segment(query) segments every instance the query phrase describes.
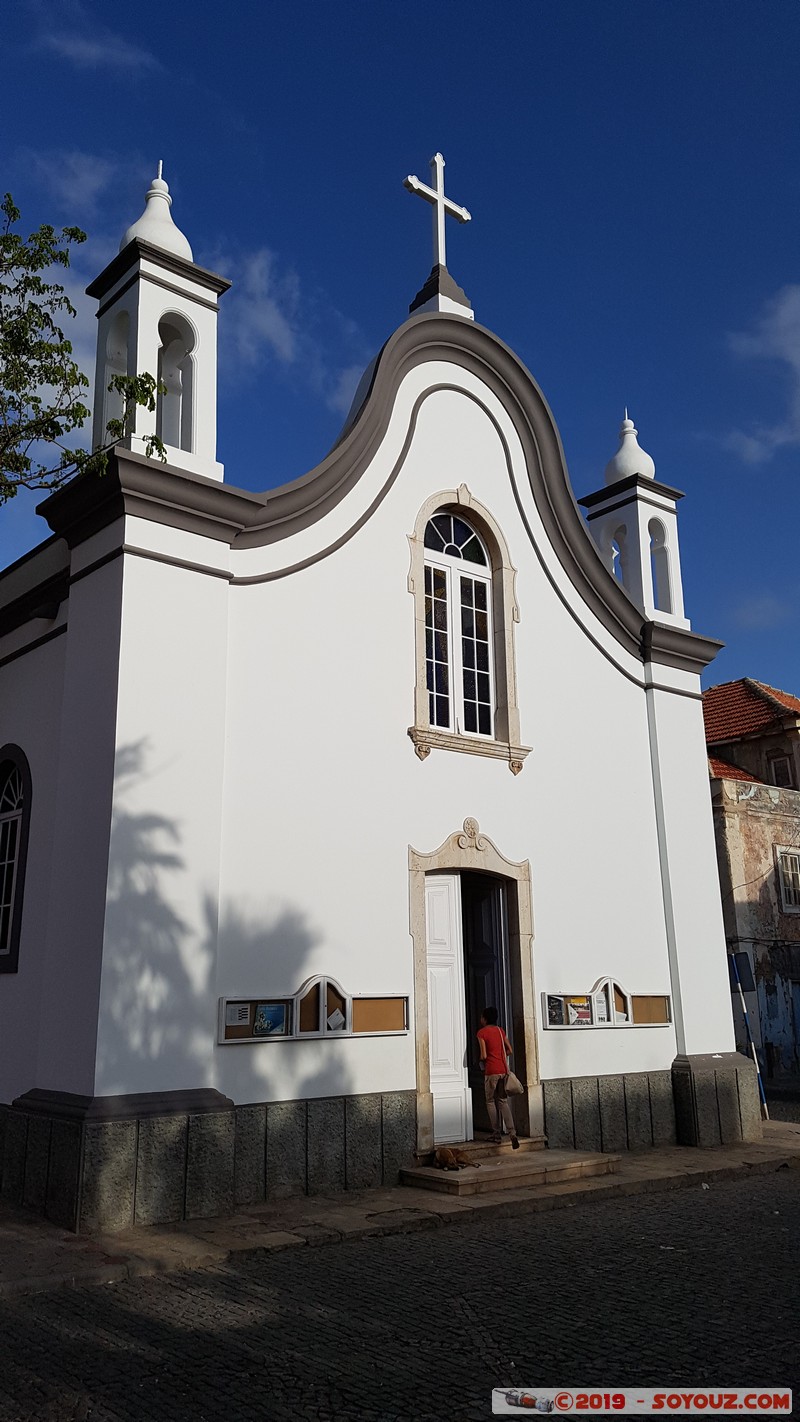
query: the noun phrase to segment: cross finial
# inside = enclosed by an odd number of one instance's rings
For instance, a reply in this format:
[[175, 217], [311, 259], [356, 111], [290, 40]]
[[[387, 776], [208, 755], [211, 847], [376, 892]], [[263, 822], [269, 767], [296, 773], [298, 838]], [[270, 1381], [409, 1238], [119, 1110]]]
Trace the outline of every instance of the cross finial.
[[433, 206], [433, 263], [446, 269], [445, 236], [445, 216], [450, 215], [460, 222], [465, 223], [471, 221], [471, 214], [467, 209], [456, 204], [444, 194], [444, 171], [445, 161], [441, 152], [436, 152], [430, 160], [432, 187], [422, 183], [416, 176], [410, 175], [404, 180], [404, 186], [410, 191], [420, 196]]

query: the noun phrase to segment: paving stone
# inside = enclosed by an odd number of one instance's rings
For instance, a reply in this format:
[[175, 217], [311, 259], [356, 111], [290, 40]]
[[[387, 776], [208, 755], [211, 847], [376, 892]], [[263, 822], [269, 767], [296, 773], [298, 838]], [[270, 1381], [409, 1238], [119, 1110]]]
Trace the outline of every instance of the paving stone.
[[650, 1096], [647, 1075], [643, 1073], [629, 1073], [624, 1075], [624, 1086], [628, 1145], [628, 1149], [636, 1149], [652, 1145], [652, 1129], [650, 1111]]
[[382, 1180], [382, 1124], [381, 1097], [377, 1095], [362, 1095], [345, 1098], [345, 1165], [347, 1190], [351, 1190], [380, 1185]]
[[384, 1184], [391, 1186], [397, 1184], [400, 1168], [413, 1162], [416, 1145], [416, 1098], [413, 1092], [383, 1093], [381, 1100], [382, 1124], [382, 1163]]
[[344, 1098], [309, 1100], [307, 1104], [307, 1189], [309, 1195], [345, 1190], [345, 1111]]
[[[739, 1100], [740, 1117], [743, 1139], [747, 1141], [759, 1141], [762, 1136], [762, 1122], [760, 1100], [755, 1065], [745, 1060], [738, 1064], [736, 1070]], [[792, 1103], [784, 1103], [790, 1110]], [[798, 1120], [798, 1115], [794, 1114], [794, 1119]], [[800, 1112], [800, 1107], [796, 1106], [796, 1110]], [[772, 1112], [772, 1103], [769, 1108]]]
[[84, 1137], [80, 1207], [80, 1230], [88, 1232], [122, 1229], [133, 1224], [135, 1187], [137, 1124], [135, 1120], [91, 1123], [84, 1128]]
[[574, 1127], [573, 1123], [571, 1079], [557, 1079], [544, 1081], [545, 1130], [550, 1148], [574, 1148]]
[[602, 1142], [598, 1082], [597, 1076], [572, 1079], [572, 1102], [575, 1148], [582, 1151], [600, 1151]]
[[676, 1145], [675, 1107], [671, 1071], [665, 1070], [658, 1072], [649, 1072], [648, 1076], [653, 1144], [655, 1147]]
[[692, 1070], [692, 1084], [694, 1095], [697, 1126], [697, 1144], [702, 1147], [718, 1146], [721, 1142], [719, 1111], [716, 1083], [716, 1074], [714, 1070]]
[[45, 1117], [31, 1116], [29, 1120], [26, 1149], [23, 1205], [44, 1214], [46, 1204], [51, 1128], [51, 1121]]
[[[3, 1359], [0, 1422], [130, 1422], [284, 1415], [303, 1422], [438, 1422], [445, 1416], [473, 1422], [490, 1417], [492, 1387], [597, 1380], [619, 1386], [655, 1386], [687, 1379], [718, 1386], [721, 1376], [746, 1384], [741, 1357], [758, 1358], [758, 1375], [798, 1389], [800, 1366], [794, 1341], [796, 1279], [800, 1268], [800, 1171], [784, 1170], [700, 1188], [701, 1172], [681, 1191], [612, 1197], [597, 1191], [589, 1201], [564, 1192], [526, 1216], [512, 1200], [505, 1219], [487, 1208], [470, 1210], [467, 1223], [443, 1228], [416, 1220], [416, 1232], [340, 1242], [311, 1248], [294, 1235], [252, 1255], [215, 1246], [190, 1231], [214, 1232], [212, 1223], [125, 1231], [103, 1240], [108, 1260], [95, 1268], [95, 1278], [130, 1277], [103, 1287], [38, 1292], [33, 1297], [0, 1298]], [[484, 1293], [503, 1297], [503, 1329], [486, 1335]], [[643, 1185], [648, 1162], [660, 1159], [643, 1153], [635, 1161]], [[144, 1238], [149, 1252], [127, 1257], [124, 1249]], [[691, 1151], [701, 1171], [715, 1152]], [[742, 1310], [741, 1299], [757, 1296], [759, 1309]], [[324, 1235], [320, 1198], [303, 1206], [317, 1210]]]
[[53, 1120], [51, 1130], [46, 1209], [47, 1218], [71, 1231], [77, 1227], [80, 1180], [82, 1127], [76, 1122]]
[[627, 1148], [627, 1133], [623, 1077], [619, 1074], [598, 1077], [598, 1089], [602, 1151], [614, 1153]]
[[184, 1217], [186, 1188], [186, 1163], [188, 1132], [188, 1121], [186, 1116], [144, 1118], [139, 1122], [136, 1173], [135, 1224], [149, 1225], [180, 1220]]
[[236, 1107], [234, 1195], [236, 1207], [265, 1200], [266, 1187], [266, 1105], [255, 1105]]
[[267, 1106], [266, 1185], [267, 1199], [307, 1193], [307, 1136], [306, 1105], [304, 1101], [285, 1103], [271, 1103]]
[[26, 1147], [29, 1117], [21, 1111], [10, 1111], [7, 1115], [5, 1134], [2, 1176], [2, 1196], [16, 1204], [22, 1204], [24, 1192]]
[[726, 1144], [735, 1144], [742, 1140], [742, 1131], [739, 1107], [737, 1072], [735, 1068], [728, 1067], [715, 1072], [721, 1143]]
[[672, 1068], [673, 1098], [675, 1103], [676, 1135], [679, 1145], [696, 1146], [698, 1142], [694, 1092], [690, 1064], [683, 1062], [676, 1062]]
[[233, 1110], [189, 1115], [186, 1173], [186, 1218], [193, 1219], [229, 1213], [233, 1210], [234, 1188], [235, 1117]]

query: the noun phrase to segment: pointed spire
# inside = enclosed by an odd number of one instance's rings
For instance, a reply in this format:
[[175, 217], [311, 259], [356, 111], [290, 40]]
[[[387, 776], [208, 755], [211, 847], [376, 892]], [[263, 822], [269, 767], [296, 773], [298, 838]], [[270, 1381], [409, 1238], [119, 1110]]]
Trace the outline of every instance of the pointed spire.
[[623, 479], [636, 475], [651, 479], [655, 478], [655, 464], [653, 458], [639, 446], [637, 436], [638, 432], [629, 416], [625, 406], [623, 421], [620, 430], [620, 443], [618, 451], [608, 463], [605, 470], [605, 485], [612, 485]]
[[174, 224], [170, 210], [172, 202], [167, 183], [162, 179], [163, 159], [158, 162], [158, 175], [153, 179], [147, 192], [145, 209], [137, 221], [127, 229], [120, 244], [120, 251], [135, 237], [191, 262], [193, 258], [191, 246], [186, 238]]

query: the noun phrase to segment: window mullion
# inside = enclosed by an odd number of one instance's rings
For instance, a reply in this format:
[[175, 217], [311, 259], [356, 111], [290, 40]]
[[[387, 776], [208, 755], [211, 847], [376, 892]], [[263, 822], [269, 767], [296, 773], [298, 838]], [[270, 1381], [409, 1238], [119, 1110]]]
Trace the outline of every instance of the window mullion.
[[451, 691], [452, 721], [453, 730], [457, 733], [462, 733], [464, 728], [463, 701], [463, 673], [462, 654], [460, 571], [451, 567], [448, 570], [448, 582], [451, 654], [450, 658], [452, 687]]

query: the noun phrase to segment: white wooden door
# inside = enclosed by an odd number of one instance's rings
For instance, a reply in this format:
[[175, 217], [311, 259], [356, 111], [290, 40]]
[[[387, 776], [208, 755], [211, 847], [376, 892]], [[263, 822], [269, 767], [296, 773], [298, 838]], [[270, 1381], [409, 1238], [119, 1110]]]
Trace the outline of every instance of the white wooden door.
[[426, 909], [430, 1072], [434, 1120], [434, 1143], [439, 1144], [465, 1141], [472, 1138], [472, 1103], [467, 1068], [466, 1011], [461, 916], [460, 883], [458, 875], [437, 875], [426, 877]]

